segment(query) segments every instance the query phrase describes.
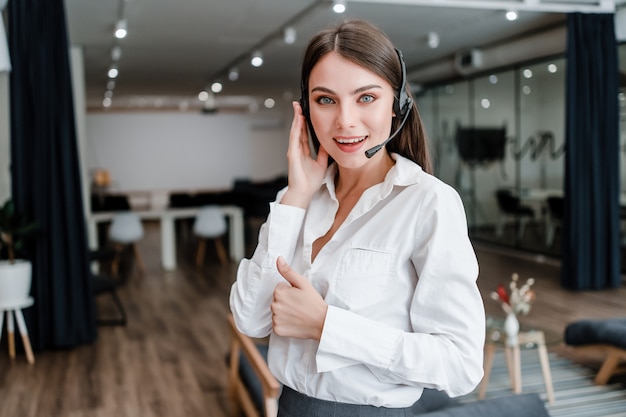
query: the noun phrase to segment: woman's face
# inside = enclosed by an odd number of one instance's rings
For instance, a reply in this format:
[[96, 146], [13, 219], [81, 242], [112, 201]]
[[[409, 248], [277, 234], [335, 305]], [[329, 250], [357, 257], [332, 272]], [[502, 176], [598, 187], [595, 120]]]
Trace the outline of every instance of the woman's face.
[[[320, 59], [311, 71], [309, 79], [309, 101], [311, 122], [321, 145], [341, 167], [359, 168], [370, 160], [364, 155], [366, 150], [379, 144], [389, 137], [392, 123], [394, 94], [391, 85], [383, 78], [334, 52], [330, 52]], [[381, 159], [385, 152], [378, 152], [371, 160]]]

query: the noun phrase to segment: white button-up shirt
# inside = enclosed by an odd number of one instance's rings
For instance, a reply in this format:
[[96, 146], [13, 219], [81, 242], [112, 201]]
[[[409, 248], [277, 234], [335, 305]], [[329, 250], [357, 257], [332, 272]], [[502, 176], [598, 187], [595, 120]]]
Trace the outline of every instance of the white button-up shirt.
[[[230, 295], [230, 307], [239, 330], [253, 337], [270, 336], [268, 364], [278, 380], [301, 393], [320, 399], [348, 403], [390, 407], [407, 407], [417, 401], [425, 387], [446, 391], [451, 397], [470, 393], [482, 379], [485, 324], [484, 306], [476, 282], [479, 267], [468, 236], [465, 212], [457, 192], [404, 157], [392, 154], [396, 162], [382, 182], [366, 190], [341, 226], [311, 263], [312, 243], [327, 232], [334, 220], [338, 207], [334, 186], [336, 165], [329, 166], [323, 185], [313, 197], [307, 210], [272, 202], [267, 222], [261, 227], [258, 245], [252, 257], [241, 262]], [[273, 335], [270, 306], [275, 286], [284, 280], [276, 270], [276, 258], [282, 255], [293, 269], [307, 278], [329, 305], [320, 342]]]

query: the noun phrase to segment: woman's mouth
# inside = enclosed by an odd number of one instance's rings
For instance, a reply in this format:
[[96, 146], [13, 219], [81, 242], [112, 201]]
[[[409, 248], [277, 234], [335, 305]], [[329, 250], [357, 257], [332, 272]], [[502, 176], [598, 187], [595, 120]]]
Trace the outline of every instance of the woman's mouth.
[[342, 139], [335, 138], [335, 140], [338, 144], [345, 145], [350, 145], [359, 143], [367, 139], [367, 136], [361, 136], [363, 137], [349, 138], [340, 138]]
[[344, 137], [334, 138], [338, 148], [342, 151], [348, 153], [356, 152], [360, 150], [363, 146], [366, 140], [369, 136], [365, 136], [353, 137]]

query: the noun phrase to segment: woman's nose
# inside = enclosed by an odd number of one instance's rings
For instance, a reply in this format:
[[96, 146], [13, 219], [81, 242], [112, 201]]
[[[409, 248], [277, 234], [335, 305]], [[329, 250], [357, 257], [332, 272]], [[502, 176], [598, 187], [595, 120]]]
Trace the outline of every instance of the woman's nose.
[[337, 106], [336, 124], [338, 128], [344, 128], [351, 127], [354, 125], [357, 114], [357, 109], [350, 103], [344, 103]]

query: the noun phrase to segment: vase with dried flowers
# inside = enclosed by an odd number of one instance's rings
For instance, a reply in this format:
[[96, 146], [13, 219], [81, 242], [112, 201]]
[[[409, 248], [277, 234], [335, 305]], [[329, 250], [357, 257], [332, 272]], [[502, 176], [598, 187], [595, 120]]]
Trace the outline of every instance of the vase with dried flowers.
[[502, 283], [491, 294], [491, 298], [499, 302], [506, 315], [504, 329], [507, 334], [507, 344], [513, 346], [517, 344], [517, 336], [519, 332], [519, 323], [518, 314], [527, 315], [536, 297], [535, 293], [531, 288], [535, 281], [534, 278], [528, 278], [523, 285], [519, 286], [519, 275], [513, 272], [508, 292]]

